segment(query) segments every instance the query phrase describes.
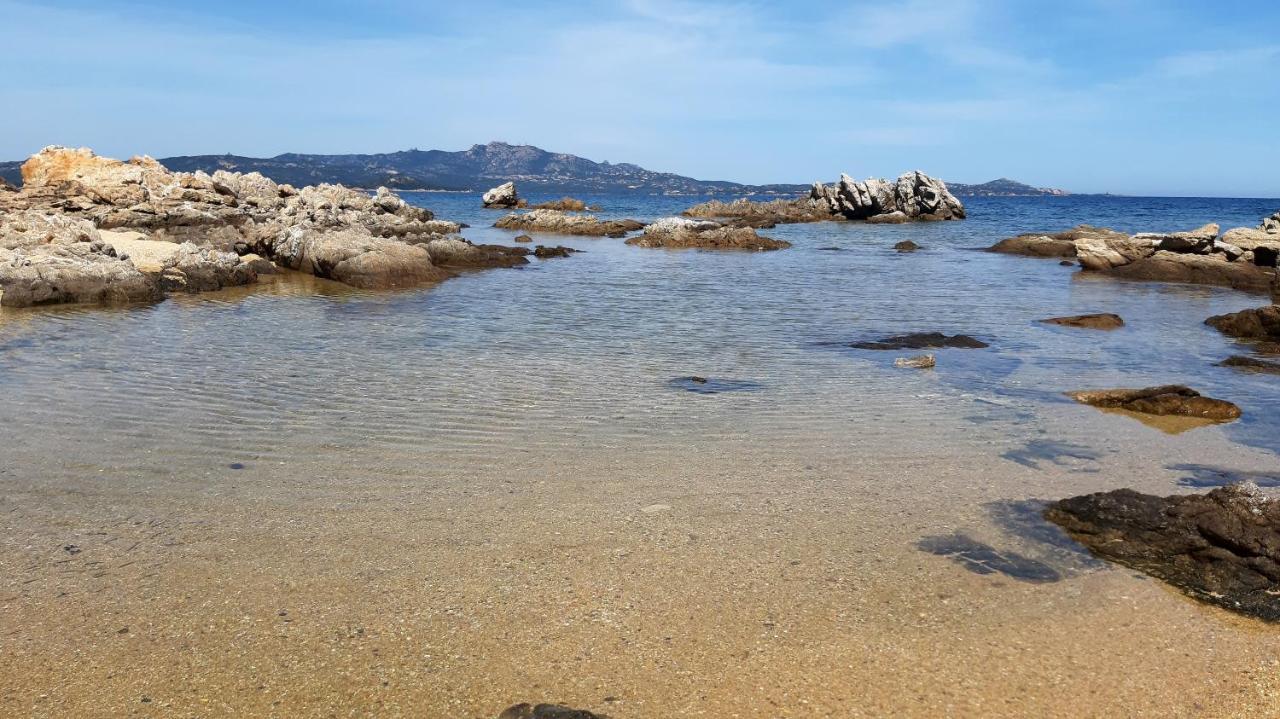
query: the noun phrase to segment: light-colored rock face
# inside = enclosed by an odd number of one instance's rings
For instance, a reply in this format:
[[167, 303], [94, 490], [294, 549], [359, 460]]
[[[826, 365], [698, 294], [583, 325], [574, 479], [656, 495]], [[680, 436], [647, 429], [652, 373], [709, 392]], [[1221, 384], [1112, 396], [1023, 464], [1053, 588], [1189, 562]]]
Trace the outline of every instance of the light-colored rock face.
[[130, 263], [114, 256], [114, 251], [105, 251], [100, 242], [82, 242], [64, 245], [53, 244], [13, 249], [0, 248], [0, 306], [16, 307], [60, 303], [120, 303], [154, 301], [161, 297], [160, 287], [154, 278], [141, 272]]
[[514, 182], [507, 182], [485, 192], [482, 198], [483, 207], [500, 208], [513, 208], [517, 207], [519, 200]]
[[810, 201], [830, 214], [852, 219], [866, 219], [877, 216], [900, 213], [907, 218], [921, 220], [939, 220], [960, 219], [965, 216], [963, 204], [951, 194], [943, 182], [918, 171], [901, 174], [894, 183], [873, 177], [863, 181], [856, 181], [846, 174], [842, 174], [838, 182], [830, 186], [815, 182], [810, 192]]
[[1230, 229], [1222, 235], [1222, 241], [1238, 247], [1246, 251], [1251, 251], [1260, 246], [1280, 246], [1280, 233], [1271, 233], [1255, 228], [1241, 228]]
[[428, 251], [423, 247], [389, 239], [375, 237], [363, 228], [329, 229], [295, 226], [275, 238], [270, 247], [277, 264], [365, 289], [382, 289], [411, 286], [446, 279], [450, 274], [434, 266]]
[[99, 232], [92, 223], [41, 210], [23, 210], [15, 212], [0, 212], [0, 248], [13, 249], [45, 245], [64, 245], [95, 242], [101, 239]]
[[612, 237], [620, 237], [629, 232], [641, 229], [645, 225], [635, 220], [602, 220], [591, 214], [572, 214], [557, 210], [537, 209], [522, 213], [511, 213], [499, 219], [494, 226], [498, 228], [585, 236]]
[[626, 244], [645, 247], [685, 248], [758, 251], [782, 249], [790, 247], [790, 243], [758, 235], [753, 228], [727, 226], [717, 222], [696, 220], [680, 217], [667, 217], [647, 225], [641, 235], [628, 239]]
[[1265, 232], [1273, 234], [1280, 234], [1280, 211], [1278, 211], [1269, 217], [1264, 219], [1259, 228]]
[[1089, 270], [1106, 271], [1152, 255], [1156, 252], [1157, 246], [1152, 238], [1135, 238], [1117, 233], [1092, 235], [1081, 237], [1075, 241], [1077, 256], [1082, 267]]

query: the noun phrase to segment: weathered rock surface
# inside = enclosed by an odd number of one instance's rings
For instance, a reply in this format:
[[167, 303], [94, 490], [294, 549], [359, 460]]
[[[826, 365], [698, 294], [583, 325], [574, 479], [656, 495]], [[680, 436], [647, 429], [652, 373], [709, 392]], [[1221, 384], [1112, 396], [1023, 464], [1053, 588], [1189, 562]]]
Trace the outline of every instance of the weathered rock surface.
[[738, 218], [740, 224], [759, 228], [784, 223], [811, 222], [836, 219], [893, 222], [963, 219], [966, 215], [962, 203], [952, 195], [943, 182], [917, 171], [902, 174], [895, 182], [874, 178], [859, 182], [844, 174], [832, 186], [815, 182], [808, 197], [792, 200], [753, 201], [742, 198], [726, 203], [716, 200], [694, 206], [683, 212], [688, 217]]
[[1246, 356], [1234, 355], [1219, 363], [1220, 366], [1231, 367], [1243, 370], [1273, 374], [1280, 374], [1280, 363]]
[[421, 245], [427, 250], [434, 265], [449, 268], [470, 268], [474, 269], [517, 266], [529, 263], [526, 257], [531, 252], [526, 248], [521, 248], [498, 245], [477, 245], [458, 237], [446, 237], [433, 239]]
[[913, 252], [922, 248], [919, 245], [909, 239], [895, 244], [893, 249], [903, 253]]
[[1259, 228], [1268, 233], [1275, 234], [1280, 234], [1280, 211], [1277, 212], [1266, 218], [1262, 222]]
[[1119, 315], [1108, 313], [1099, 313], [1044, 319], [1038, 321], [1042, 323], [1079, 328], [1109, 330], [1117, 329], [1124, 326], [1124, 321]]
[[1257, 294], [1266, 294], [1270, 292], [1276, 276], [1275, 270], [1245, 262], [1230, 262], [1222, 255], [1186, 254], [1160, 251], [1144, 258], [1111, 268], [1108, 274], [1124, 279], [1211, 285], [1231, 288]]
[[916, 333], [887, 337], [879, 340], [858, 342], [848, 345], [854, 348], [876, 350], [955, 348], [987, 348], [989, 344], [970, 336], [961, 334], [950, 336], [937, 332], [930, 333]]
[[988, 249], [988, 251], [1010, 254], [1017, 254], [1036, 257], [1077, 257], [1076, 242], [1082, 239], [1096, 239], [1104, 242], [1109, 238], [1121, 238], [1127, 236], [1113, 230], [1086, 225], [1080, 225], [1069, 230], [1056, 233], [1029, 233], [1002, 240]]
[[1111, 409], [1121, 409], [1137, 413], [1164, 416], [1183, 416], [1218, 421], [1228, 421], [1237, 419], [1242, 415], [1239, 407], [1230, 402], [1202, 396], [1199, 392], [1181, 385], [1167, 385], [1157, 387], [1138, 389], [1116, 389], [1079, 391], [1067, 393], [1076, 401], [1096, 407]]
[[1186, 232], [1164, 233], [1140, 233], [1133, 236], [1135, 241], [1152, 243], [1160, 250], [1178, 253], [1187, 253], [1208, 254], [1214, 250], [1215, 241], [1220, 231], [1220, 225], [1211, 223], [1194, 230]]
[[[24, 188], [0, 195], [0, 217], [20, 218], [14, 222], [0, 221], [0, 245], [11, 250], [33, 244], [65, 244], [60, 238], [75, 221], [87, 221], [81, 227], [139, 234], [115, 236], [122, 242], [150, 242], [120, 252], [147, 266], [141, 272], [157, 276], [161, 288], [198, 291], [251, 281], [274, 260], [283, 266], [366, 287], [400, 287], [447, 277], [447, 273], [431, 264], [429, 252], [417, 246], [458, 233], [461, 225], [435, 219], [429, 211], [409, 205], [384, 187], [374, 195], [331, 184], [295, 189], [254, 173], [173, 173], [146, 156], [122, 161], [97, 156], [89, 150], [49, 147], [34, 155], [23, 166]], [[57, 252], [58, 266], [64, 277], [81, 253]], [[102, 273], [101, 261], [85, 259], [90, 277]], [[236, 255], [256, 255], [251, 263], [239, 260]], [[10, 293], [11, 303], [26, 293]], [[488, 266], [511, 264], [495, 261]]]
[[608, 719], [608, 717], [583, 710], [569, 708], [561, 705], [545, 704], [532, 705], [527, 703], [520, 703], [512, 706], [503, 711], [496, 719]]
[[514, 182], [508, 182], [486, 191], [482, 197], [483, 206], [487, 208], [515, 208], [523, 206], [518, 196]]
[[11, 249], [0, 247], [0, 306], [19, 307], [60, 303], [92, 303], [107, 304], [155, 301], [162, 297], [161, 288], [154, 278], [141, 272], [132, 264], [115, 256], [114, 250], [98, 242]]
[[713, 249], [720, 250], [742, 250], [759, 251], [783, 249], [792, 246], [787, 242], [760, 236], [751, 227], [734, 227], [711, 221], [701, 221], [678, 217], [667, 217], [659, 220], [645, 227], [644, 234], [626, 240], [626, 244], [644, 247]]
[[1097, 556], [1143, 572], [1167, 582], [1199, 600], [1270, 621], [1280, 621], [1280, 502], [1265, 497], [1255, 484], [1243, 483], [1220, 488], [1205, 494], [1159, 497], [1124, 489], [1060, 500], [1046, 509], [1045, 517], [1058, 525]]
[[631, 219], [615, 220], [601, 220], [593, 215], [568, 214], [557, 210], [537, 209], [522, 213], [513, 213], [505, 216], [497, 221], [494, 226], [500, 228], [534, 232], [544, 232], [579, 236], [614, 237], [624, 237], [627, 233], [644, 228], [644, 224]]
[[1242, 339], [1261, 340], [1275, 342], [1280, 342], [1280, 306], [1274, 304], [1243, 311], [1210, 317], [1204, 323], [1229, 336]]
[[543, 259], [568, 257], [573, 254], [580, 251], [570, 247], [562, 246], [553, 246], [549, 247], [541, 245], [537, 245], [533, 252], [533, 256]]

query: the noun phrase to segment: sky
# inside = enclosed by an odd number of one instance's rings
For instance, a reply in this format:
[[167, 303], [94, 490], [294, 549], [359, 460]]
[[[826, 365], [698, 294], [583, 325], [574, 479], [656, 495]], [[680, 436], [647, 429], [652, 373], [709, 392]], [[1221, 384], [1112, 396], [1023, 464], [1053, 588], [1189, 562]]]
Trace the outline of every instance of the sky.
[[615, 2], [436, 3], [406, 0], [177, 3], [154, 0], [0, 0], [0, 41], [8, 61], [0, 79], [0, 159], [20, 159], [49, 144], [88, 146], [107, 156], [205, 154], [366, 153], [412, 148], [458, 150], [495, 139], [697, 177], [753, 183], [831, 181], [844, 171], [856, 177], [894, 176], [913, 168], [959, 183], [1004, 177], [1078, 192], [1280, 198], [1280, 1], [1142, 0], [911, 0], [831, 3], [638, 0]]

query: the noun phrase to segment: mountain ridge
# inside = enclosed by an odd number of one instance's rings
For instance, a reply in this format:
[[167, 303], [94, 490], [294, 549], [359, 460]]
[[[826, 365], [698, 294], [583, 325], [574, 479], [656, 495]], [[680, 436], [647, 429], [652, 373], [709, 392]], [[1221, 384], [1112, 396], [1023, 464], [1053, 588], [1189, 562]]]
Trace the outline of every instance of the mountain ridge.
[[[808, 191], [809, 184], [784, 183], [756, 185], [726, 181], [699, 180], [674, 173], [652, 171], [631, 163], [598, 162], [570, 154], [549, 152], [530, 145], [516, 145], [497, 141], [460, 151], [410, 149], [388, 153], [362, 154], [326, 154], [286, 153], [265, 159], [235, 155], [195, 155], [160, 158], [160, 162], [173, 171], [257, 171], [276, 181], [300, 186], [327, 182], [367, 188], [382, 186], [400, 190], [482, 191], [506, 181], [515, 181], [518, 186], [543, 192], [635, 192], [644, 194], [707, 195], [801, 194]], [[1004, 178], [981, 184], [947, 183], [954, 194], [964, 196], [1066, 195], [1070, 193], [1050, 188], [1038, 188]], [[0, 163], [0, 176], [19, 185], [21, 161]]]

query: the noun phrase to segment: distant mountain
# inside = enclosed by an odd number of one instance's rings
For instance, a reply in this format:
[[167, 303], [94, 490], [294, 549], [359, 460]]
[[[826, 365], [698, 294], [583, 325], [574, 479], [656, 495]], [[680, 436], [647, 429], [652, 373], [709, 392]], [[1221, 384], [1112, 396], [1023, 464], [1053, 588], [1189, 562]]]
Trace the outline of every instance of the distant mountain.
[[[533, 146], [493, 142], [457, 152], [418, 149], [382, 154], [323, 155], [289, 153], [270, 158], [255, 158], [232, 155], [208, 155], [161, 158], [162, 164], [175, 171], [258, 171], [278, 182], [302, 186], [326, 182], [366, 188], [382, 186], [405, 190], [431, 190], [480, 191], [513, 179], [522, 190], [550, 193], [630, 191], [645, 194], [712, 195], [745, 195], [774, 194], [791, 196], [807, 192], [810, 185], [791, 184], [751, 185], [722, 181], [703, 181], [671, 173], [654, 172], [629, 163], [596, 162], [568, 154], [548, 152]], [[955, 194], [973, 196], [1067, 194], [1057, 190], [1044, 190], [1003, 179], [979, 185], [948, 184]], [[15, 184], [20, 184], [20, 162], [0, 162], [0, 176]]]
[[947, 183], [949, 189], [957, 196], [1064, 196], [1072, 194], [1064, 190], [1053, 188], [1038, 188], [1005, 178], [995, 180], [980, 184]]

